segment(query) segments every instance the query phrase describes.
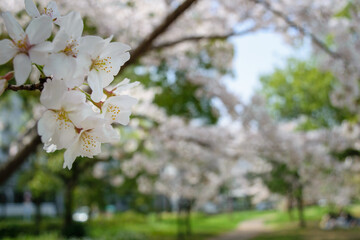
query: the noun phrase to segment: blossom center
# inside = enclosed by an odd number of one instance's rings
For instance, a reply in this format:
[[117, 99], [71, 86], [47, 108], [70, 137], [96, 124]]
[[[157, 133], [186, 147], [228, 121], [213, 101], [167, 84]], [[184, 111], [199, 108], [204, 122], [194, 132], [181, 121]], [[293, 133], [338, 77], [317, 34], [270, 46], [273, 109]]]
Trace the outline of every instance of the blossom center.
[[98, 71], [104, 71], [108, 73], [110, 73], [111, 69], [112, 69], [111, 62], [111, 57], [108, 57], [100, 59], [98, 56], [95, 60], [92, 60], [92, 64], [90, 69], [94, 69]]
[[91, 134], [87, 133], [88, 132], [83, 132], [81, 136], [81, 140], [83, 144], [81, 144], [82, 146], [82, 150], [88, 153], [91, 153], [92, 151], [92, 149], [96, 148], [96, 147], [98, 143]]
[[44, 14], [52, 18], [53, 16], [54, 11], [52, 10], [54, 9], [50, 8], [45, 7], [44, 10]]
[[71, 39], [73, 40], [69, 41], [67, 41], [67, 43], [66, 47], [61, 51], [66, 54], [65, 55], [74, 57], [75, 58], [76, 58], [79, 51], [77, 48], [79, 45], [76, 40]]
[[107, 110], [110, 114], [110, 118], [114, 121], [116, 120], [116, 118], [120, 112], [120, 110], [119, 106], [113, 104], [109, 104], [107, 108]]
[[60, 129], [61, 128], [68, 129], [72, 127], [73, 127], [72, 123], [67, 114], [68, 113], [63, 110], [58, 110], [60, 111], [55, 111], [56, 115], [56, 121]]
[[23, 39], [16, 41], [18, 42], [13, 41], [13, 42], [18, 49], [20, 53], [26, 53], [26, 55], [32, 46], [30, 43], [28, 39], [28, 38], [27, 34]]

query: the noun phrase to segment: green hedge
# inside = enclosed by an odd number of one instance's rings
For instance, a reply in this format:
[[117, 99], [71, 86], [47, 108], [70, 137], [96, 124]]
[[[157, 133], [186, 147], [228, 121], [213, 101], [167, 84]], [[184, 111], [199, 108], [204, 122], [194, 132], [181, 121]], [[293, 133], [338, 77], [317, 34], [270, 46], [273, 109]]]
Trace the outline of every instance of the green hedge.
[[[34, 223], [29, 221], [19, 220], [9, 219], [5, 219], [1, 221], [0, 222], [0, 239], [2, 239], [6, 237], [16, 237], [20, 235], [36, 235], [37, 233], [37, 229]], [[48, 219], [44, 219], [41, 224], [40, 227], [40, 233], [59, 231], [61, 228], [61, 222], [60, 220]]]

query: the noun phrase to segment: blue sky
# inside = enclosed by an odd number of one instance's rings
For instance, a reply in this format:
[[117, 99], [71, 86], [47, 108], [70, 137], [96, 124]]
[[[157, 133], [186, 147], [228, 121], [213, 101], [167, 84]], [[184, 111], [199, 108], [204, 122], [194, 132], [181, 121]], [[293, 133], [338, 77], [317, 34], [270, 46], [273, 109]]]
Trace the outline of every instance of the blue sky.
[[273, 72], [274, 68], [284, 66], [288, 57], [304, 58], [309, 55], [310, 49], [310, 45], [307, 41], [302, 48], [297, 49], [287, 44], [279, 34], [263, 31], [239, 37], [233, 37], [229, 40], [234, 44], [235, 50], [235, 54], [233, 62], [233, 68], [235, 75], [234, 79], [225, 79], [228, 86], [239, 98], [245, 102], [247, 102], [253, 94], [259, 85], [259, 77], [264, 74]]

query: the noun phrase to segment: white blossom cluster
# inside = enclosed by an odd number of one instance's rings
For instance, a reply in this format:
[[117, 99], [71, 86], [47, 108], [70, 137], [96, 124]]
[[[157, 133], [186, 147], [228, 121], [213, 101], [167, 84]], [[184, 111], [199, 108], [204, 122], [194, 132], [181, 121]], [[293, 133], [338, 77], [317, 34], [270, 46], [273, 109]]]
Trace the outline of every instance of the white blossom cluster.
[[[330, 202], [343, 205], [349, 202], [358, 192], [357, 187], [348, 178], [353, 174], [347, 161], [343, 162], [338, 160], [333, 156], [333, 152], [344, 150], [348, 147], [358, 143], [357, 138], [359, 129], [355, 126], [350, 129], [348, 125], [343, 126], [330, 130], [315, 130], [306, 132], [296, 131], [297, 122], [278, 123], [271, 119], [265, 105], [264, 99], [256, 95], [252, 100], [251, 104], [245, 106], [243, 113], [244, 124], [248, 130], [247, 139], [247, 148], [251, 150], [254, 157], [258, 157], [285, 164], [290, 169], [297, 172], [299, 178], [297, 183], [303, 186], [305, 200], [316, 201], [322, 199], [326, 199]], [[351, 169], [356, 166], [351, 162]]]
[[[55, 2], [51, 2], [40, 12], [32, 0], [25, 0], [25, 8], [28, 15], [32, 18], [25, 31], [9, 12], [3, 12], [2, 17], [9, 35], [11, 39], [4, 39], [0, 41], [0, 65], [12, 60], [14, 68], [14, 76], [17, 84], [22, 85], [26, 82], [32, 70], [32, 65], [36, 66], [42, 74], [43, 88], [40, 98], [40, 103], [47, 109], [38, 123], [38, 132], [48, 152], [60, 149], [66, 149], [64, 156], [64, 167], [71, 168], [74, 161], [78, 156], [93, 157], [101, 152], [101, 143], [113, 142], [119, 140], [119, 134], [111, 125], [117, 123], [124, 125], [128, 124], [132, 106], [138, 101], [134, 98], [120, 93], [125, 90], [134, 87], [138, 83], [130, 83], [127, 78], [116, 86], [109, 87], [122, 66], [130, 57], [129, 46], [119, 42], [111, 42], [112, 36], [106, 39], [96, 36], [82, 36], [84, 26], [82, 18], [78, 12], [71, 12], [65, 16], [61, 16]], [[12, 76], [8, 74], [0, 78], [0, 84], [3, 92]], [[56, 26], [56, 33], [52, 41], [48, 41], [53, 31], [54, 25]], [[89, 87], [92, 94], [87, 93]]]
[[136, 153], [132, 158], [127, 160], [122, 163], [123, 174], [131, 178], [137, 177], [139, 191], [148, 194], [152, 192], [165, 195], [171, 199], [175, 208], [178, 201], [184, 198], [193, 200], [195, 209], [201, 206], [218, 195], [220, 188], [225, 185], [232, 187], [232, 180], [241, 178], [241, 183], [235, 187], [244, 187], [245, 177], [246, 171], [241, 171], [243, 166], [237, 164], [239, 157], [244, 149], [238, 147], [238, 143], [236, 134], [221, 126], [199, 126], [192, 122], [188, 123], [177, 117], [172, 117], [164, 120], [157, 129], [152, 129], [145, 143], [150, 142], [152, 155]]

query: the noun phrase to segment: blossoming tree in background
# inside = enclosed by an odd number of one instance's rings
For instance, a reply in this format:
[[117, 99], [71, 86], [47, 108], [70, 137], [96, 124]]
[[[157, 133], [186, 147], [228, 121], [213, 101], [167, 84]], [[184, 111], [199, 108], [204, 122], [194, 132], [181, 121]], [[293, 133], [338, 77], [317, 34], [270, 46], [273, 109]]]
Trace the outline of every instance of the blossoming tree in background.
[[[318, 62], [335, 75], [340, 81], [332, 96], [333, 103], [357, 113], [358, 87], [358, 48], [356, 3], [349, 1], [295, 1], [283, 0], [277, 1], [245, 0], [233, 1], [159, 0], [155, 1], [139, 0], [124, 1], [62, 0], [58, 8], [65, 11], [77, 10], [62, 16], [53, 1], [40, 0], [38, 5], [47, 6], [39, 10], [32, 1], [25, 1], [26, 15], [20, 15], [18, 24], [9, 12], [3, 13], [2, 35], [8, 33], [10, 39], [0, 40], [0, 65], [14, 68], [1, 74], [0, 83], [2, 97], [9, 97], [17, 108], [21, 101], [6, 90], [41, 90], [40, 101], [42, 108], [35, 102], [31, 111], [23, 107], [18, 115], [27, 111], [28, 131], [21, 128], [20, 118], [15, 120], [1, 116], [5, 126], [13, 124], [11, 140], [19, 136], [13, 132], [19, 131], [23, 134], [20, 143], [9, 144], [9, 160], [0, 167], [0, 182], [6, 181], [28, 156], [35, 152], [41, 139], [47, 152], [64, 149], [64, 167], [71, 168], [78, 155], [94, 159], [87, 167], [76, 164], [64, 179], [70, 183], [67, 199], [73, 199], [70, 193], [80, 181], [79, 175], [101, 179], [118, 188], [129, 178], [133, 178], [141, 192], [163, 194], [179, 203], [181, 199], [188, 199], [200, 205], [219, 193], [223, 186], [230, 186], [238, 180], [241, 189], [251, 185], [238, 163], [239, 158], [256, 166], [253, 170], [256, 174], [265, 175], [265, 186], [271, 172], [280, 165], [286, 167], [286, 183], [291, 196], [296, 198], [301, 213], [304, 199], [314, 201], [337, 192], [335, 202], [346, 202], [356, 192], [348, 181], [349, 166], [355, 166], [354, 161], [337, 162], [331, 153], [339, 147], [338, 143], [327, 142], [327, 131], [296, 132], [294, 123], [277, 123], [266, 112], [261, 100], [255, 99], [252, 105], [242, 107], [240, 102], [223, 83], [223, 77], [229, 74], [233, 57], [233, 46], [224, 40], [232, 36], [246, 34], [262, 29], [270, 29], [280, 33], [293, 45], [307, 39], [312, 40], [314, 53], [319, 56]], [[0, 8], [13, 13], [18, 12], [23, 3], [19, 1], [1, 1]], [[358, 149], [358, 132], [353, 130], [351, 137], [340, 134], [349, 144], [339, 150], [345, 151], [349, 148]], [[220, 117], [225, 115], [230, 123], [227, 127], [214, 125]], [[127, 125], [134, 105], [134, 118], [127, 127], [117, 128], [117, 124]], [[132, 89], [137, 83], [130, 83], [125, 77], [141, 82], [143, 86]], [[248, 129], [233, 128], [241, 120]], [[116, 146], [104, 145], [106, 150], [101, 153], [101, 144], [111, 142]], [[343, 184], [332, 185], [335, 180]], [[37, 124], [37, 133], [32, 132]], [[330, 134], [338, 134], [336, 129]], [[119, 131], [123, 137], [119, 141]], [[71, 210], [67, 217], [71, 219]]]
[[[243, 117], [243, 122], [248, 133], [248, 147], [254, 155], [263, 159], [271, 165], [270, 171], [278, 171], [275, 177], [280, 177], [284, 188], [279, 193], [287, 196], [288, 206], [291, 207], [294, 198], [299, 211], [299, 225], [305, 227], [305, 220], [303, 212], [303, 205], [305, 201], [312, 202], [322, 200], [341, 206], [349, 204], [350, 200], [358, 194], [358, 190], [351, 177], [354, 171], [349, 169], [348, 164], [340, 161], [333, 154], [340, 145], [333, 143], [339, 141], [343, 142], [342, 146], [347, 145], [342, 137], [332, 138], [333, 130], [320, 129], [305, 132], [296, 129], [297, 122], [278, 123], [273, 120], [266, 109], [264, 99], [258, 96], [254, 96], [250, 104], [244, 108]], [[271, 184], [271, 175], [265, 174], [264, 181]], [[334, 181], [341, 183], [334, 185]]]

